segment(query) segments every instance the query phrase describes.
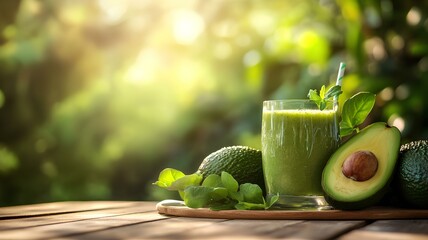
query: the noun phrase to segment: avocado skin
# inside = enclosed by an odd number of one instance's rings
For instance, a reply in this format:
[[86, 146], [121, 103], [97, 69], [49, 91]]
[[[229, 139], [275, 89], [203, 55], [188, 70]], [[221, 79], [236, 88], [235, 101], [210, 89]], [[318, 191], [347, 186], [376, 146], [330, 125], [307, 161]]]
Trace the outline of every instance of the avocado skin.
[[202, 174], [204, 179], [211, 174], [221, 175], [222, 170], [232, 175], [239, 184], [247, 183], [251, 183], [259, 185], [265, 193], [265, 185], [262, 164], [262, 151], [246, 146], [231, 146], [222, 148], [210, 154], [204, 159], [199, 167], [197, 172]]
[[395, 192], [401, 202], [400, 205], [408, 207], [413, 207], [425, 209], [428, 209], [428, 140], [419, 140], [417, 141], [413, 141], [403, 145], [400, 148], [399, 158], [393, 184], [394, 187], [392, 191]]
[[[324, 190], [324, 196], [327, 202], [336, 209], [345, 210], [359, 210], [373, 206], [379, 204], [383, 198], [388, 192], [392, 183], [394, 173], [392, 172], [385, 184], [377, 191], [371, 194], [370, 197], [357, 201], [349, 201], [337, 200], [331, 195], [327, 192], [324, 179], [322, 181], [322, 186]], [[361, 137], [365, 132], [372, 131], [371, 129], [386, 129], [395, 128], [394, 131], [396, 132], [397, 139], [395, 139], [396, 143], [395, 142], [396, 149], [394, 149], [397, 158], [394, 159], [393, 164], [396, 165], [395, 159], [397, 159], [399, 150], [399, 144], [401, 140], [401, 135], [399, 130], [394, 127], [392, 127], [385, 123], [381, 122], [377, 122], [372, 124], [368, 126], [359, 133], [352, 138], [358, 137], [355, 139], [349, 139], [348, 141], [352, 141], [354, 145], [356, 141], [360, 141], [365, 140]], [[340, 147], [337, 151], [341, 151], [341, 149], [346, 143]], [[323, 179], [325, 173], [323, 171]], [[369, 149], [363, 149], [366, 150], [371, 150]], [[335, 155], [333, 153], [332, 157]]]

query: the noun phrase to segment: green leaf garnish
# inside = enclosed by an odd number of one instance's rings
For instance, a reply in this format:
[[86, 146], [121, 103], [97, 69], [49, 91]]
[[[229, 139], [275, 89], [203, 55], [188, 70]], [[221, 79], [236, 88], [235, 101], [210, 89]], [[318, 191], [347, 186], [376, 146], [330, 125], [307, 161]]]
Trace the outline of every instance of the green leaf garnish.
[[182, 172], [178, 170], [170, 168], [165, 168], [167, 169], [162, 170], [159, 175], [158, 179], [159, 180], [154, 183], [153, 184], [158, 186], [164, 188], [168, 189], [174, 181], [185, 176], [186, 175]]
[[263, 200], [263, 195], [262, 190], [257, 184], [245, 183], [246, 184], [241, 184], [240, 189], [240, 190], [242, 193], [243, 199], [245, 202], [258, 203], [263, 203], [264, 199]]
[[322, 102], [322, 98], [318, 95], [317, 90], [310, 89], [308, 95], [309, 99], [313, 101], [317, 104], [318, 108], [320, 105], [321, 100]]
[[347, 100], [345, 102], [342, 109], [342, 119], [340, 123], [340, 134], [342, 137], [353, 133], [354, 131], [359, 132], [358, 126], [363, 123], [374, 106], [375, 102], [375, 94], [367, 92], [361, 92], [356, 94]]
[[221, 177], [219, 175], [215, 174], [211, 174], [203, 181], [202, 186], [211, 187], [222, 187], [223, 185], [221, 181]]
[[183, 199], [186, 205], [187, 206], [191, 208], [201, 208], [207, 206], [212, 201], [214, 201], [213, 196], [214, 188], [207, 187], [201, 186], [188, 186], [184, 191], [184, 199]]
[[275, 194], [277, 195], [272, 196], [269, 198], [267, 203], [265, 203], [266, 207], [265, 205], [266, 209], [267, 209], [271, 208], [275, 202], [276, 203], [279, 199], [279, 193]]
[[235, 205], [235, 207], [236, 209], [241, 210], [261, 210], [265, 209], [265, 205], [264, 204], [256, 203], [244, 202], [240, 202]]
[[188, 175], [186, 175], [178, 179], [171, 183], [170, 188], [169, 186], [168, 190], [174, 190], [183, 191], [186, 187], [191, 186], [200, 185], [201, 181], [202, 181], [203, 177], [201, 174], [195, 173], [194, 174]]
[[337, 97], [344, 92], [341, 90], [341, 86], [337, 85], [334, 85], [336, 86], [331, 87], [327, 92], [324, 97], [326, 99], [330, 99], [336, 97]]
[[239, 185], [237, 181], [233, 178], [233, 176], [228, 173], [223, 171], [221, 174], [221, 181], [223, 185], [229, 192], [233, 193], [238, 191]]
[[319, 92], [320, 95], [320, 98], [323, 99], [325, 99], [325, 85], [323, 85], [320, 90], [320, 94]]
[[226, 210], [230, 209], [251, 210], [258, 209], [262, 210], [271, 208], [274, 203], [278, 200], [279, 195], [272, 197], [266, 202], [261, 188], [257, 184], [247, 183], [239, 185], [232, 175], [226, 172], [222, 172], [221, 176], [214, 174], [209, 175], [202, 181], [202, 175], [197, 173], [186, 175], [180, 171], [171, 168], [167, 168], [160, 173], [158, 181], [153, 184], [163, 188], [174, 191], [179, 191], [180, 195], [187, 207], [194, 208], [209, 208], [213, 210]]
[[339, 96], [343, 91], [341, 90], [341, 86], [337, 85], [333, 86], [326, 92], [326, 90], [325, 85], [323, 85], [320, 90], [320, 92], [318, 95], [317, 90], [310, 89], [308, 94], [308, 98], [312, 101], [315, 102], [320, 110], [324, 110], [327, 106], [327, 102]]
[[[355, 131], [358, 132], [359, 130], [358, 126], [364, 122], [368, 115], [371, 111], [375, 103], [375, 94], [367, 92], [361, 92], [356, 94], [344, 102], [342, 110], [342, 118], [340, 124], [340, 136], [343, 137], [351, 134]], [[335, 85], [330, 88], [326, 93], [324, 84], [323, 85], [320, 90], [320, 92], [318, 95], [317, 90], [310, 89], [308, 95], [308, 96], [311, 101], [315, 102], [320, 110], [324, 110], [327, 105], [327, 101], [330, 101], [332, 99], [337, 99], [339, 95], [343, 92], [340, 85]]]

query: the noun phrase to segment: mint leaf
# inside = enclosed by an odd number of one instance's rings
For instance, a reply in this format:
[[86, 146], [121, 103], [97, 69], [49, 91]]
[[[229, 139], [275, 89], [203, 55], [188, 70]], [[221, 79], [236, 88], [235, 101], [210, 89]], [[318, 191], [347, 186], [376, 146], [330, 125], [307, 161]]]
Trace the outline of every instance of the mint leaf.
[[237, 202], [232, 200], [226, 199], [225, 201], [214, 203], [210, 205], [210, 210], [218, 211], [221, 210], [231, 210], [236, 209], [235, 206], [237, 203]]
[[265, 203], [266, 207], [265, 205], [265, 209], [268, 209], [272, 207], [279, 199], [279, 193], [278, 193], [275, 195], [270, 197], [267, 203]]
[[322, 98], [318, 95], [317, 90], [310, 89], [308, 95], [308, 97], [309, 99], [317, 104], [318, 107], [319, 105], [322, 100]]
[[343, 137], [351, 134], [355, 131], [353, 130], [357, 130], [353, 127], [347, 126], [342, 126], [342, 124], [340, 124], [340, 136]]
[[234, 179], [232, 175], [228, 173], [223, 171], [221, 174], [221, 181], [223, 185], [229, 192], [233, 193], [238, 191], [239, 186], [238, 182]]
[[236, 209], [241, 210], [264, 210], [265, 208], [265, 204], [261, 203], [254, 203], [244, 202], [240, 202], [235, 205], [235, 207]]
[[201, 186], [188, 186], [184, 191], [184, 195], [183, 199], [186, 205], [190, 208], [197, 208], [208, 207], [211, 205], [216, 205], [221, 204], [221, 200], [226, 200], [228, 193], [227, 189], [219, 187], [220, 188], [216, 188]]
[[203, 177], [201, 174], [195, 173], [194, 174], [188, 175], [182, 176], [184, 177], [179, 178], [173, 182], [172, 182], [168, 188], [168, 190], [177, 190], [181, 191], [185, 189], [186, 187], [191, 186], [200, 185], [201, 181], [202, 181]]
[[163, 170], [162, 170], [159, 175], [158, 179], [159, 180], [152, 184], [159, 186], [159, 187], [169, 189], [169, 188], [173, 182], [180, 178], [184, 177], [185, 175], [184, 173], [178, 170], [171, 168], [167, 168]]
[[325, 85], [323, 85], [320, 90], [320, 93], [319, 94], [321, 99], [325, 99]]
[[326, 103], [324, 100], [320, 102], [319, 107], [320, 110], [324, 110], [326, 107]]
[[325, 87], [325, 85], [323, 85], [320, 90], [320, 94], [318, 95], [317, 91], [312, 89], [310, 89], [308, 95], [309, 99], [315, 103], [318, 107], [320, 110], [324, 110], [327, 106], [327, 102], [331, 100], [332, 98], [336, 98], [342, 93], [341, 86], [337, 85], [333, 86], [326, 92]]
[[243, 201], [246, 202], [257, 203], [262, 204], [264, 201], [262, 189], [257, 184], [245, 183], [240, 185], [240, 191], [243, 197]]
[[228, 194], [228, 192], [226, 188], [220, 187], [215, 188], [211, 189], [213, 190], [211, 194], [211, 196], [212, 200], [216, 201], [227, 198]]
[[342, 137], [353, 133], [354, 130], [359, 131], [358, 126], [363, 123], [374, 106], [375, 102], [375, 94], [367, 92], [361, 92], [356, 94], [347, 100], [344, 104], [342, 110], [342, 119], [340, 123], [340, 134]]
[[234, 200], [241, 201], [243, 200], [243, 196], [242, 196], [241, 192], [238, 192], [239, 184], [234, 178], [232, 175], [226, 172], [222, 172], [221, 175], [221, 180], [223, 185], [228, 191], [230, 198]]
[[184, 191], [183, 201], [184, 199], [185, 205], [191, 208], [199, 208], [206, 207], [212, 200], [211, 195], [213, 191], [213, 188], [198, 186], [188, 186]]
[[260, 210], [269, 209], [279, 198], [279, 194], [271, 198], [268, 203], [264, 200], [262, 189], [256, 184], [246, 183], [240, 185], [240, 192], [243, 197], [242, 196], [242, 201], [239, 201], [235, 206], [236, 209], [243, 210]]
[[341, 90], [341, 86], [337, 85], [335, 85], [329, 89], [325, 95], [324, 99], [330, 99], [332, 98], [337, 97], [344, 92]]
[[262, 202], [264, 203], [260, 203], [246, 202], [242, 201], [238, 202], [235, 206], [236, 209], [243, 210], [267, 210], [269, 209], [278, 201], [279, 197], [279, 193], [277, 194], [273, 196], [271, 196], [267, 203], [263, 197], [262, 198]]
[[205, 178], [205, 179], [202, 184], [202, 186], [211, 187], [222, 187], [223, 185], [221, 181], [221, 177], [219, 175], [215, 174], [212, 174]]

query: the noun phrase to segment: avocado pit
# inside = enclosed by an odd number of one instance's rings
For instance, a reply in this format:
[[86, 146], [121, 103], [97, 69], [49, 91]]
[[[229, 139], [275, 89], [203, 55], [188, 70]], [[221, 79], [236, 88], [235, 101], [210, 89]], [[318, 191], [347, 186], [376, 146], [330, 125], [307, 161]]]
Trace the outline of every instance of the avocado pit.
[[342, 168], [342, 172], [346, 177], [351, 179], [355, 181], [366, 181], [372, 178], [376, 174], [378, 166], [378, 160], [372, 152], [368, 151], [358, 151], [351, 154], [347, 157], [343, 163]]

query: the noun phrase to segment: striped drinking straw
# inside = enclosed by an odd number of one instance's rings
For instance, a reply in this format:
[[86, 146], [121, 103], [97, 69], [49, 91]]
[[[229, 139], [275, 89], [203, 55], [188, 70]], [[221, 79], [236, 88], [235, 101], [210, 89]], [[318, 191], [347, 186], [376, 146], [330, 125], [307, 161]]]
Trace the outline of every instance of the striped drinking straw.
[[[342, 82], [346, 66], [346, 64], [342, 62], [340, 62], [340, 64], [337, 77], [336, 84], [337, 85], [342, 86]], [[337, 108], [338, 104], [338, 98], [336, 95], [334, 98], [334, 107]]]

